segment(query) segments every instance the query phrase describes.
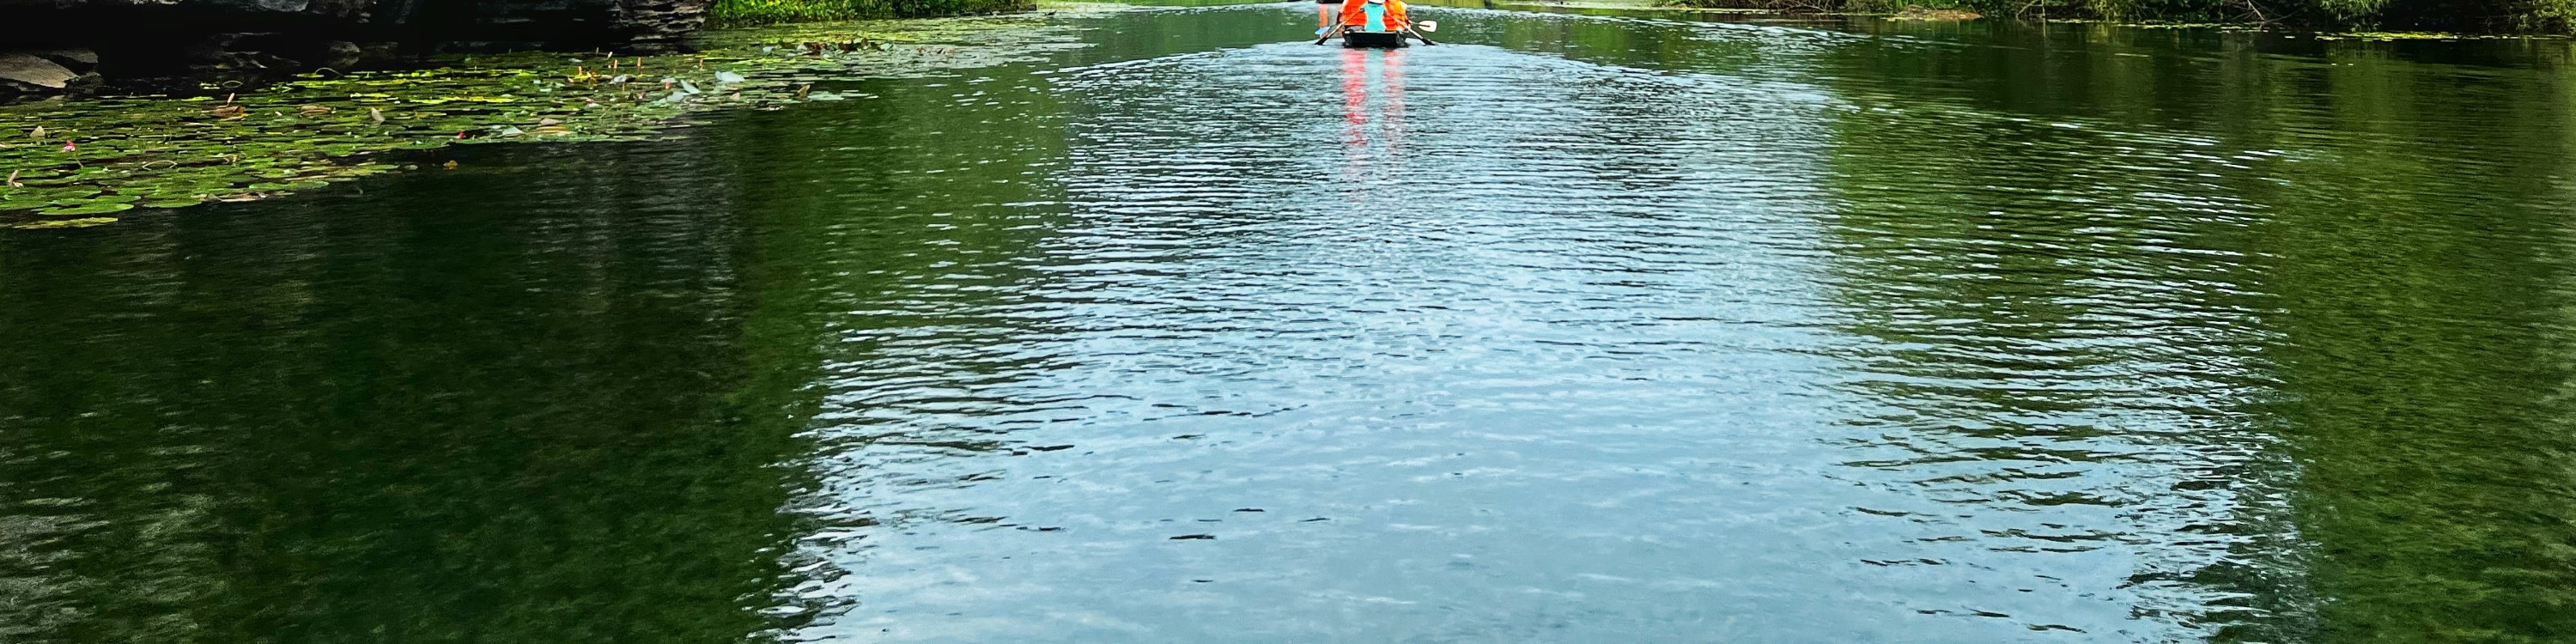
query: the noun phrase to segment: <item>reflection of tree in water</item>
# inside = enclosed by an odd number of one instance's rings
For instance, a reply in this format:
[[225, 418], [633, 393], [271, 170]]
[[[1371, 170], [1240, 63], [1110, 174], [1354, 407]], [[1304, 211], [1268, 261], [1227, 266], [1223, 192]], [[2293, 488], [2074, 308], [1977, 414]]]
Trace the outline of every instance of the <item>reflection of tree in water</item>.
[[2570, 384], [2569, 249], [2559, 217], [2571, 206], [2551, 173], [2568, 165], [2568, 88], [2547, 76], [2515, 74], [2462, 88], [2455, 79], [2418, 79], [2414, 67], [2372, 52], [2332, 57], [2334, 64], [2280, 72], [2273, 86], [2327, 88], [2343, 98], [2267, 114], [2282, 132], [2341, 132], [2328, 144], [2311, 136], [2275, 144], [2307, 154], [2261, 165], [2286, 181], [2241, 181], [2241, 190], [2276, 213], [2257, 225], [2251, 243], [2264, 290], [2279, 300], [2263, 322], [2274, 341], [2264, 348], [2282, 392], [2266, 409], [2302, 467], [2298, 496], [2300, 526], [2316, 551], [2311, 583], [2322, 597], [2323, 639], [2393, 638], [2444, 641], [2563, 641], [2576, 631], [2576, 474], [2567, 461], [2576, 449], [2565, 392]]
[[1420, 9], [1424, 17], [1434, 17], [1463, 42], [1489, 42], [1517, 52], [1553, 55], [1586, 62], [1709, 73], [1740, 73], [1757, 66], [1803, 59], [1802, 42], [1823, 34], [1730, 29], [1699, 23], [1590, 18], [1563, 16], [1542, 20], [1486, 14]]
[[1010, 383], [1050, 366], [1024, 343], [1056, 322], [1030, 312], [1050, 275], [1030, 268], [1053, 229], [1070, 223], [1045, 219], [1062, 200], [1051, 176], [1065, 164], [1064, 106], [1022, 70], [996, 69], [971, 82], [883, 82], [865, 86], [877, 99], [749, 116], [728, 130], [759, 252], [745, 277], [761, 286], [749, 333], [778, 340], [754, 346], [767, 379], [815, 397], [796, 414], [816, 449], [793, 459], [812, 479], [787, 506], [805, 521], [794, 553], [801, 581], [778, 600], [811, 611], [818, 627], [828, 628], [840, 613], [868, 600], [845, 576], [869, 557], [873, 531], [933, 529], [933, 522], [979, 529], [1002, 527], [918, 493], [924, 487], [968, 487], [988, 478], [1000, 463], [977, 456], [1008, 454], [1009, 432], [1029, 424], [991, 421], [992, 416], [1045, 408], [1045, 402], [1011, 399]]
[[[926, 419], [954, 409], [954, 399], [836, 398], [832, 392], [921, 375], [976, 384], [1015, 367], [972, 350], [1019, 332], [997, 312], [1032, 275], [1014, 269], [1040, 234], [1013, 204], [1035, 200], [1064, 147], [1056, 107], [1030, 82], [1017, 89], [886, 82], [880, 99], [734, 117], [721, 137], [652, 144], [496, 149], [454, 173], [400, 177], [357, 194], [269, 203], [66, 236], [0, 237], [0, 331], [24, 340], [0, 345], [0, 631], [8, 641], [292, 641], [709, 642], [794, 628], [842, 598], [787, 587], [833, 579], [795, 536], [862, 527], [883, 516], [841, 497], [880, 472], [838, 472], [831, 463], [891, 436], [939, 442], [944, 427], [855, 428], [805, 436], [816, 413], [839, 419], [913, 407]], [[943, 342], [947, 359], [913, 364], [897, 344]], [[827, 505], [853, 513], [797, 512]]]
[[[0, 429], [1, 621], [10, 641], [297, 641], [692, 642], [737, 640], [770, 624], [754, 611], [776, 581], [787, 479], [771, 465], [797, 451], [792, 424], [762, 410], [778, 393], [746, 390], [745, 301], [734, 269], [741, 236], [722, 191], [687, 144], [501, 149], [448, 176], [418, 176], [369, 186], [374, 197], [296, 200], [135, 222], [79, 236], [13, 235], [0, 239], [0, 335]], [[521, 171], [477, 173], [486, 163]]]
[[[2074, 95], [2039, 102], [2073, 118], [2196, 124], [2204, 135], [2134, 137], [2004, 120], [1975, 111], [2017, 104], [2004, 85], [1920, 83], [1852, 87], [1853, 97], [1908, 95], [1905, 115], [1863, 112], [1844, 117], [1835, 160], [1839, 283], [1869, 376], [1854, 385], [1894, 410], [1880, 419], [1895, 446], [1918, 455], [1882, 466], [1922, 470], [1924, 485], [1966, 480], [1965, 499], [2101, 503], [2137, 518], [2130, 541], [2157, 549], [2141, 567], [2139, 587], [2176, 586], [2209, 606], [2174, 616], [2236, 641], [2330, 641], [2370, 638], [2547, 642], [2576, 632], [2576, 542], [2565, 403], [2565, 309], [2553, 284], [2567, 279], [2549, 213], [2566, 212], [2546, 174], [2566, 163], [2563, 107], [2527, 97], [2566, 95], [2544, 75], [2497, 74], [2463, 88], [2448, 74], [2375, 56], [2339, 56], [2331, 66], [2293, 60], [2191, 68], [2145, 67], [2080, 48], [2059, 53], [2026, 85]], [[1920, 77], [1941, 58], [1856, 47], [1839, 78]], [[2118, 461], [2164, 464], [2174, 473], [2142, 484], [2087, 480]]]
[[2134, 196], [2176, 190], [2174, 173], [2101, 172], [2082, 153], [2112, 144], [2102, 135], [1947, 114], [1851, 116], [1840, 126], [1828, 183], [1839, 203], [1831, 225], [1836, 286], [1849, 333], [1867, 340], [1845, 351], [1866, 373], [1847, 385], [1883, 409], [1856, 421], [1880, 434], [1863, 466], [1881, 470], [1951, 507], [1925, 506], [1912, 511], [1938, 525], [1984, 549], [2033, 556], [2124, 548], [2140, 559], [2126, 591], [2141, 594], [2135, 610], [2156, 621], [2194, 621], [2227, 591], [2192, 587], [2187, 578], [2229, 559], [2228, 551], [2280, 538], [2277, 512], [2258, 499], [2281, 465], [2261, 454], [2266, 439], [2239, 426], [2245, 334], [2228, 326], [2245, 312], [2243, 298], [2229, 293], [2226, 257], [2193, 252], [2187, 239], [2208, 233], [2204, 227], [2156, 216], [2173, 206]]

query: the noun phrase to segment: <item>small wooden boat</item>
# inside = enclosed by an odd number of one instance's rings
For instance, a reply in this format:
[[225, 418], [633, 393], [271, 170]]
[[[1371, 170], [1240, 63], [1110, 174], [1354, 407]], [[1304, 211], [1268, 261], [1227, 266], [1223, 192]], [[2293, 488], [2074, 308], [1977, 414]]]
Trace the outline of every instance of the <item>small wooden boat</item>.
[[1408, 39], [1421, 41], [1424, 45], [1437, 45], [1421, 33], [1437, 30], [1438, 22], [1425, 20], [1408, 24], [1401, 19], [1401, 13], [1397, 13], [1393, 19], [1388, 18], [1383, 5], [1376, 0], [1368, 0], [1366, 21], [1356, 23], [1346, 23], [1334, 25], [1313, 43], [1320, 46], [1335, 36], [1341, 37], [1345, 48], [1371, 48], [1394, 49], [1409, 46]]
[[1401, 48], [1409, 46], [1408, 35], [1402, 32], [1376, 32], [1353, 30], [1345, 30], [1342, 34], [1343, 46], [1349, 48]]
[[1438, 45], [1421, 33], [1437, 30], [1438, 23], [1434, 21], [1422, 21], [1390, 31], [1374, 31], [1343, 25], [1335, 27], [1314, 43], [1320, 45], [1337, 36], [1343, 38], [1343, 45], [1348, 48], [1375, 48], [1392, 49], [1410, 46], [1408, 40], [1418, 41], [1426, 45]]

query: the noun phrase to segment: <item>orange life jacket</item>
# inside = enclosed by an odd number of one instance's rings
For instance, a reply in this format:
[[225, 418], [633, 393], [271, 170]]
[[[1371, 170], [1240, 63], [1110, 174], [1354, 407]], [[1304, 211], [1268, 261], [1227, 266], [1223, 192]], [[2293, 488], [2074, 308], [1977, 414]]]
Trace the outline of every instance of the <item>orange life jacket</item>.
[[[1341, 16], [1339, 20], [1346, 28], [1357, 30], [1367, 30], [1367, 16], [1366, 7], [1369, 3], [1362, 0], [1348, 0], [1343, 3]], [[1400, 0], [1385, 0], [1384, 18], [1389, 30], [1400, 30], [1410, 25], [1404, 3]]]

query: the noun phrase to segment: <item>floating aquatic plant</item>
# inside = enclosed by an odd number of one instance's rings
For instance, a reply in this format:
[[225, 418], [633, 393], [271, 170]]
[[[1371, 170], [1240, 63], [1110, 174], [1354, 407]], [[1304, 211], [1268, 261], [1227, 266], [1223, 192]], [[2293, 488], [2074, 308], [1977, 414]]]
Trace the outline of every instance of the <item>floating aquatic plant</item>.
[[2499, 40], [2510, 39], [2557, 40], [2566, 39], [2564, 35], [2542, 34], [2461, 34], [2441, 32], [2340, 32], [2336, 33], [2319, 33], [2314, 36], [2321, 40], [2355, 40], [2378, 41], [2411, 40]]
[[11, 177], [0, 193], [0, 228], [63, 228], [113, 223], [113, 213], [280, 196], [402, 168], [386, 153], [495, 142], [537, 140], [620, 140], [657, 136], [673, 120], [700, 111], [839, 99], [841, 95], [811, 90], [814, 83], [926, 74], [1029, 59], [1045, 51], [1078, 46], [1070, 28], [1023, 16], [817, 24], [709, 32], [700, 39], [701, 54], [652, 57], [535, 53], [460, 57], [433, 69], [310, 75], [254, 91], [232, 92], [208, 85], [203, 96], [116, 96], [81, 102], [38, 103], [0, 108], [0, 165]]

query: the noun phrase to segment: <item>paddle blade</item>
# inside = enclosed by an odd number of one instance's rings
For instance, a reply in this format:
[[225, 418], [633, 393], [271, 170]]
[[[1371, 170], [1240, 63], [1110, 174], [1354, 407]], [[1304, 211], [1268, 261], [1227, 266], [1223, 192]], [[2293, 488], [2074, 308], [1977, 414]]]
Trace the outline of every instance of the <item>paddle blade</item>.
[[1419, 21], [1415, 23], [1416, 28], [1425, 32], [1437, 32], [1438, 22], [1426, 20], [1424, 21]]

